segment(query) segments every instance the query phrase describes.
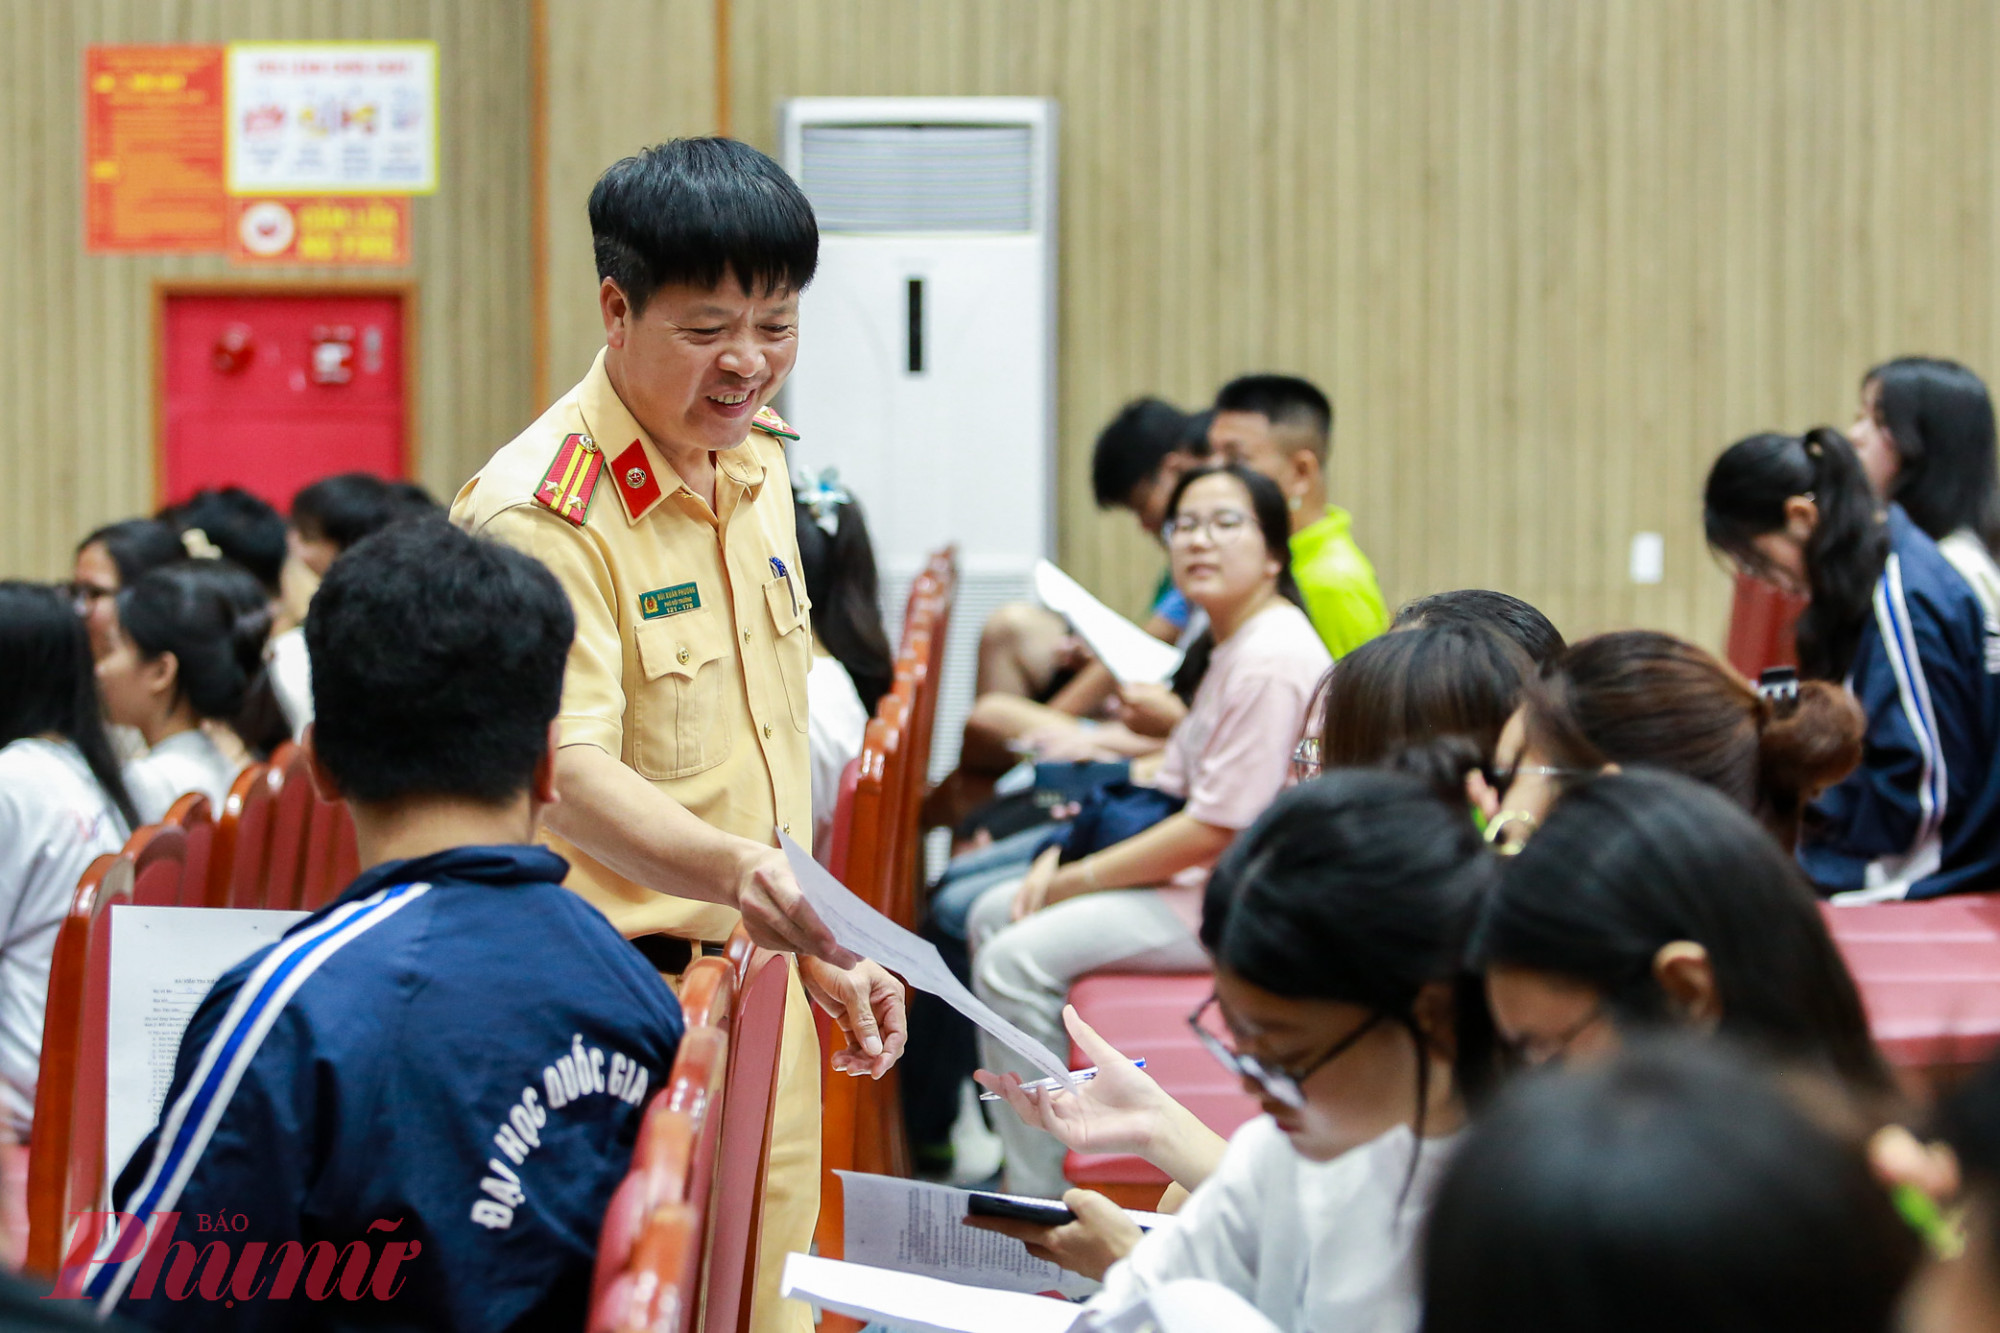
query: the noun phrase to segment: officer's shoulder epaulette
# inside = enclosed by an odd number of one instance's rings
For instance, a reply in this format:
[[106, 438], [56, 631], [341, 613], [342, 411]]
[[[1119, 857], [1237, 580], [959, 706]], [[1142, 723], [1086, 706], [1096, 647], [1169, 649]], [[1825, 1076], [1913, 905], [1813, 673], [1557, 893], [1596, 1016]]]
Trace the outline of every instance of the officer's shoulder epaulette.
[[776, 413], [768, 405], [760, 408], [753, 418], [752, 426], [786, 442], [799, 440], [800, 436]]
[[595, 489], [604, 471], [604, 457], [594, 441], [589, 435], [573, 433], [566, 436], [554, 459], [534, 493], [534, 500], [578, 528], [584, 525]]

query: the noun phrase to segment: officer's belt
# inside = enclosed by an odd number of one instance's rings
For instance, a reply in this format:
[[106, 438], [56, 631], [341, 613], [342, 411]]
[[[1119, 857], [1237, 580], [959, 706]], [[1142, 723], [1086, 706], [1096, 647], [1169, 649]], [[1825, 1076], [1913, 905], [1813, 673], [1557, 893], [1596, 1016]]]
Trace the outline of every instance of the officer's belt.
[[727, 949], [726, 942], [697, 941], [666, 934], [657, 933], [632, 938], [629, 942], [648, 962], [656, 971], [669, 976], [678, 976], [686, 972], [696, 956], [725, 956]]

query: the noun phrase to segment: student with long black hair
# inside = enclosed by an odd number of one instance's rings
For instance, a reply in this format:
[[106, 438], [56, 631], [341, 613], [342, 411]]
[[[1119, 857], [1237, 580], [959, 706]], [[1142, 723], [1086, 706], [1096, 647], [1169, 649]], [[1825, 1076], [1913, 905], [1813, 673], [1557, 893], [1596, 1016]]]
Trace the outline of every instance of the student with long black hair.
[[115, 723], [136, 728], [145, 739], [148, 753], [128, 763], [125, 774], [142, 822], [156, 822], [182, 794], [202, 791], [219, 810], [241, 765], [204, 727], [204, 723], [228, 726], [246, 745], [263, 747], [285, 738], [289, 730], [265, 679], [264, 650], [272, 616], [258, 581], [232, 562], [213, 559], [184, 562], [153, 571], [119, 594], [113, 651], [98, 664], [97, 674], [108, 717]]
[[1715, 1042], [1650, 1043], [1581, 1073], [1531, 1079], [1507, 1091], [1470, 1131], [1439, 1186], [1424, 1238], [1424, 1333], [1890, 1333], [1923, 1246], [1897, 1210], [1833, 1097], [1806, 1098], [1741, 1053]]
[[1876, 493], [1901, 505], [1912, 521], [1938, 543], [1941, 551], [1979, 595], [1989, 615], [2000, 615], [2000, 568], [1993, 557], [2000, 548], [2000, 464], [1993, 403], [1985, 382], [1965, 366], [1938, 357], [1899, 357], [1871, 368], [1862, 379], [1860, 404], [1850, 437]]
[[1108, 1271], [1091, 1308], [1115, 1309], [1176, 1279], [1201, 1278], [1234, 1289], [1281, 1329], [1402, 1333], [1415, 1328], [1414, 1249], [1433, 1186], [1473, 1103], [1494, 1073], [1492, 1034], [1477, 984], [1462, 969], [1461, 950], [1470, 916], [1498, 870], [1461, 805], [1439, 799], [1417, 778], [1382, 770], [1339, 770], [1286, 792], [1228, 851], [1208, 883], [1201, 937], [1215, 965], [1215, 996], [1190, 1018], [1204, 1045], [1258, 1098], [1266, 1114], [1246, 1124], [1171, 1224], [1144, 1237], [1086, 1190], [1065, 1196], [1084, 1227], [1106, 1227], [1107, 1249], [1130, 1253]]
[[2000, 741], [2000, 643], [1974, 590], [1898, 504], [1883, 510], [1850, 443], [1836, 431], [1822, 426], [1801, 437], [1767, 434], [1738, 441], [1716, 461], [1706, 483], [1704, 521], [1709, 544], [1747, 573], [1811, 598], [1795, 630], [1802, 676], [1846, 683], [1868, 716], [1861, 766], [1813, 803], [1801, 840], [1799, 857], [1816, 884], [1851, 901], [1921, 898], [1989, 886], [2000, 873], [2000, 771], [1992, 762]]
[[[1311, 696], [1331, 660], [1300, 605], [1289, 571], [1289, 512], [1278, 486], [1247, 467], [1229, 465], [1187, 473], [1170, 501], [1166, 530], [1176, 584], [1211, 622], [1195, 649], [1210, 648], [1209, 663], [1186, 718], [1175, 727], [1153, 792], [1085, 810], [1099, 832], [1073, 823], [1065, 847], [1045, 851], [1022, 878], [1006, 879], [983, 892], [969, 912], [974, 988], [990, 1004], [1048, 1044], [1063, 1040], [1062, 1008], [1069, 985], [1077, 977], [1102, 969], [1199, 970], [1205, 962], [1195, 934], [1201, 889], [1215, 860], [1285, 785]], [[1003, 1120], [1008, 1181], [1019, 1192], [1053, 1194], [1062, 1188], [1060, 1143]], [[983, 1055], [989, 1068], [1027, 1070], [1017, 1055], [988, 1038]]]
[[894, 680], [892, 654], [880, 609], [878, 569], [862, 509], [829, 468], [818, 475], [794, 478], [795, 532], [811, 615], [813, 654], [807, 681], [815, 849], [827, 850], [842, 770], [860, 753], [868, 720]]
[[137, 818], [101, 721], [87, 631], [66, 597], [51, 587], [11, 581], [0, 583], [0, 923], [0, 1116], [18, 1139], [25, 1140], [32, 1116], [50, 960], [55, 937], [81, 875], [95, 857], [119, 849]]
[[1779, 1059], [1820, 1069], [1867, 1096], [1891, 1097], [1892, 1082], [1869, 1030], [1857, 989], [1797, 866], [1748, 812], [1716, 790], [1676, 773], [1635, 770], [1596, 777], [1565, 796], [1504, 872], [1484, 902], [1469, 951], [1470, 964], [1484, 972], [1495, 1024], [1504, 1043], [1529, 1064], [1606, 1054], [1635, 1033], [1682, 1027], [1721, 1032]]

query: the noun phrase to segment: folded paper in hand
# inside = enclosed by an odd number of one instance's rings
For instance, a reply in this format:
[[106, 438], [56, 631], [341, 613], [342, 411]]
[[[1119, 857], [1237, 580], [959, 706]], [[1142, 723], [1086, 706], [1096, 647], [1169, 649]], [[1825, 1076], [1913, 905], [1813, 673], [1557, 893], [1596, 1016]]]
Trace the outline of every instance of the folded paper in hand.
[[907, 983], [943, 1000], [995, 1038], [1073, 1091], [1075, 1084], [1065, 1061], [981, 1001], [953, 975], [934, 945], [886, 918], [847, 889], [787, 835], [780, 834], [780, 844], [804, 895], [840, 945], [902, 976]]
[[1051, 562], [1038, 561], [1033, 575], [1037, 595], [1047, 608], [1063, 616], [1110, 673], [1122, 684], [1159, 683], [1170, 680], [1182, 660], [1181, 650], [1154, 638], [1141, 627], [1109, 608]]
[[866, 1321], [877, 1320], [904, 1333], [1065, 1333], [1078, 1321], [1078, 1306], [1046, 1297], [969, 1286], [795, 1252], [787, 1256], [781, 1280], [781, 1295]]

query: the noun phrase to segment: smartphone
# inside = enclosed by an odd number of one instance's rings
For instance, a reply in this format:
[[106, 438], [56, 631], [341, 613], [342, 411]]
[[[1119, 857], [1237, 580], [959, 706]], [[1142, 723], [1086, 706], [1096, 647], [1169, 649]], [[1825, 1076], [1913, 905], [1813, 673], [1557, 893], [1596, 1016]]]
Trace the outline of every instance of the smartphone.
[[1075, 1220], [1073, 1212], [1061, 1201], [976, 1191], [968, 1193], [968, 1215], [1014, 1219], [1047, 1226], [1059, 1226]]

